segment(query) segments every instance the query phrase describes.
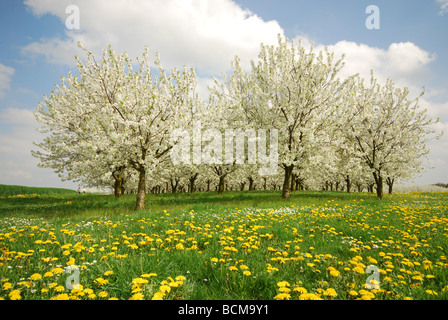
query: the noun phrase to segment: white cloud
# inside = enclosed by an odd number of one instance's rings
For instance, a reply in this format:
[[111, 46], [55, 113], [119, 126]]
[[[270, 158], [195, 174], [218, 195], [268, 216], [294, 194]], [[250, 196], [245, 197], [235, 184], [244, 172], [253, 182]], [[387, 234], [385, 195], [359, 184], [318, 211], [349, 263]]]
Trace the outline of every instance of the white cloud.
[[5, 91], [10, 89], [10, 85], [11, 79], [15, 71], [13, 68], [4, 65], [0, 63], [0, 98], [3, 98], [5, 94]]
[[439, 15], [443, 15], [448, 13], [448, 0], [436, 0], [438, 1], [436, 2], [440, 4], [440, 8]]
[[[375, 75], [379, 81], [385, 82], [390, 76], [398, 86], [408, 86], [413, 95], [417, 96], [421, 91], [430, 74], [429, 69], [430, 62], [434, 61], [436, 56], [430, 53], [411, 42], [407, 42], [393, 43], [386, 49], [371, 47], [365, 44], [359, 44], [354, 42], [344, 41], [340, 41], [327, 47], [339, 57], [345, 54], [345, 59], [346, 64], [342, 72], [342, 76], [346, 76], [358, 73], [363, 77], [368, 80], [370, 79], [370, 71], [373, 70]], [[316, 48], [322, 48], [322, 44]]]
[[35, 126], [37, 124], [32, 111], [25, 109], [21, 109], [7, 108], [0, 113], [0, 122], [10, 124], [28, 127]]
[[215, 74], [229, 69], [230, 62], [237, 53], [244, 61], [256, 58], [261, 42], [276, 43], [278, 34], [283, 34], [283, 30], [276, 21], [264, 21], [256, 15], [242, 8], [230, 0], [150, 0], [121, 1], [81, 0], [76, 1], [70, 0], [61, 1], [47, 0], [29, 0], [25, 2], [35, 15], [51, 14], [59, 17], [64, 25], [68, 16], [65, 12], [66, 6], [74, 4], [80, 8], [80, 29], [66, 30], [67, 39], [63, 40], [59, 38], [45, 39], [30, 44], [23, 48], [23, 53], [44, 55], [49, 62], [73, 64], [73, 54], [76, 54], [75, 43], [80, 40], [91, 51], [98, 53], [110, 43], [118, 51], [126, 51], [132, 57], [139, 55], [147, 44], [152, 52], [160, 52], [163, 65], [167, 67], [193, 65], [203, 73], [210, 72]]

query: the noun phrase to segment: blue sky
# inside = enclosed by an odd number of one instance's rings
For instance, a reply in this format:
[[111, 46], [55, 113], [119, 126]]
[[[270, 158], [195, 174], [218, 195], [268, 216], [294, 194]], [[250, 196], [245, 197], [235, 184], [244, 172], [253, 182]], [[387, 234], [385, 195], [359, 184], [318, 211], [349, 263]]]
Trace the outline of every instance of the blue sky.
[[[246, 61], [256, 58], [260, 42], [274, 43], [278, 33], [294, 38], [301, 38], [318, 46], [328, 46], [337, 53], [346, 53], [347, 73], [358, 72], [365, 75], [372, 69], [381, 80], [390, 76], [401, 86], [408, 86], [415, 97], [424, 85], [427, 91], [422, 102], [432, 116], [441, 118], [438, 130], [448, 129], [448, 43], [446, 33], [448, 29], [448, 0], [340, 0], [311, 1], [307, 0], [191, 0], [137, 0], [131, 1], [107, 0], [25, 0], [1, 0], [0, 5], [0, 141], [0, 183], [36, 186], [59, 186], [76, 188], [76, 184], [62, 181], [50, 170], [37, 167], [37, 160], [31, 157], [32, 142], [43, 138], [36, 130], [38, 126], [31, 113], [45, 94], [49, 94], [69, 69], [74, 69], [72, 56], [78, 53], [74, 43], [80, 40], [97, 54], [110, 42], [117, 51], [127, 51], [132, 58], [140, 54], [145, 44], [154, 52], [160, 52], [163, 64], [167, 67], [186, 65], [194, 65], [199, 73], [201, 90], [205, 93], [211, 76], [229, 71], [230, 61], [236, 53]], [[441, 140], [431, 142], [430, 162], [432, 166], [416, 183], [425, 184], [440, 182], [448, 183], [448, 132]], [[376, 5], [380, 11], [380, 30], [369, 30], [364, 26], [368, 15], [365, 11], [368, 5]], [[80, 29], [67, 29], [65, 8], [73, 4], [80, 8]]]

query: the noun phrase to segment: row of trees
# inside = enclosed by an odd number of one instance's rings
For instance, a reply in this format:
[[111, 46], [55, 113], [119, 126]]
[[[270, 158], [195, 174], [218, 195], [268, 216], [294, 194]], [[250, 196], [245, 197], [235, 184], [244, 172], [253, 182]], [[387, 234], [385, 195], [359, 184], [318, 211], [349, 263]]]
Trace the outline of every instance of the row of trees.
[[[125, 188], [137, 191], [136, 209], [144, 209], [147, 189], [155, 192], [185, 190], [217, 190], [220, 194], [226, 189], [282, 188], [282, 198], [288, 198], [292, 188], [329, 188], [344, 185], [349, 193], [353, 185], [359, 189], [365, 184], [372, 191], [374, 185], [379, 198], [383, 197], [383, 184], [387, 183], [391, 189], [395, 180], [409, 179], [423, 170], [423, 159], [428, 152], [426, 144], [434, 132], [431, 126], [435, 123], [419, 105], [419, 98], [409, 98], [408, 88], [397, 88], [391, 79], [381, 85], [372, 74], [368, 82], [356, 75], [341, 80], [338, 76], [345, 63], [327, 50], [317, 52], [291, 40], [280, 37], [277, 46], [261, 45], [258, 61], [252, 61], [249, 70], [244, 69], [238, 56], [232, 63], [233, 74], [225, 75], [211, 87], [208, 101], [202, 99], [196, 92], [197, 79], [193, 68], [174, 69], [166, 73], [157, 55], [153, 68], [150, 63], [148, 49], [134, 62], [124, 53], [117, 55], [111, 47], [104, 51], [101, 61], [97, 61], [92, 53], [84, 49], [86, 55], [85, 62], [76, 56], [78, 75], [68, 74], [49, 96], [37, 106], [36, 119], [43, 125], [39, 131], [49, 133], [32, 154], [40, 160], [40, 166], [54, 169], [64, 180], [76, 180], [88, 186], [113, 186], [115, 194], [119, 198]], [[248, 130], [271, 130], [271, 140], [259, 135], [255, 139], [259, 142], [263, 138], [271, 157], [275, 155], [278, 169], [265, 176], [260, 175], [262, 164], [249, 162], [251, 138]], [[244, 137], [244, 163], [226, 159], [222, 162], [215, 146], [225, 143], [215, 137], [229, 129]], [[186, 156], [192, 161], [173, 160], [173, 151], [183, 139], [183, 135], [197, 140]], [[205, 134], [198, 130], [198, 123], [206, 130]], [[173, 132], [180, 129], [183, 134], [173, 136]], [[278, 141], [272, 140], [274, 130]], [[231, 145], [235, 155], [237, 146]]]

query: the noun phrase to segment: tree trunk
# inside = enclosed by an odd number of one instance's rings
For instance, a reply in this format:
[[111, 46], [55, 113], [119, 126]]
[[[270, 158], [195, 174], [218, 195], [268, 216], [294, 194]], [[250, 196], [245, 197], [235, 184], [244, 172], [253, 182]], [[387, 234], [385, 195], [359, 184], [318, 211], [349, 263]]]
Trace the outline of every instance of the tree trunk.
[[114, 194], [117, 199], [120, 199], [121, 197], [124, 193], [124, 189], [125, 179], [123, 176], [123, 175], [125, 168], [126, 167], [122, 166], [112, 172], [112, 175], [115, 181], [114, 182]]
[[382, 199], [383, 197], [383, 178], [381, 174], [376, 172], [373, 172], [373, 174], [376, 186], [376, 192], [379, 199]]
[[249, 191], [254, 190], [254, 179], [252, 177], [248, 177], [249, 183], [249, 189], [248, 189]]
[[389, 177], [386, 178], [386, 183], [388, 186], [388, 193], [391, 194], [392, 194], [393, 190], [393, 186], [395, 179], [392, 179]]
[[285, 172], [284, 179], [283, 187], [282, 192], [282, 198], [285, 199], [289, 199], [290, 197], [290, 191], [291, 177], [294, 166], [295, 165], [291, 165], [289, 166], [285, 166], [284, 169]]
[[218, 193], [219, 194], [223, 194], [224, 190], [225, 178], [224, 176], [220, 176], [219, 178]]
[[136, 209], [137, 210], [144, 210], [145, 208], [146, 187], [145, 177], [146, 175], [146, 170], [143, 166], [138, 170], [139, 172], [139, 178], [137, 194]]
[[291, 176], [291, 180], [290, 191], [294, 192], [295, 190], [296, 192], [296, 186], [295, 182], [296, 178], [296, 174], [293, 173]]
[[114, 175], [115, 180], [114, 185], [114, 194], [116, 199], [120, 199], [123, 193], [122, 179], [121, 178], [117, 179]]
[[350, 177], [351, 176], [347, 175], [345, 180], [346, 182], [347, 193], [350, 193], [351, 191], [351, 184]]
[[177, 189], [179, 185], [179, 179], [177, 178], [172, 179], [171, 177], [170, 182], [172, 189], [172, 193], [176, 193], [177, 191]]
[[189, 178], [189, 193], [193, 193], [194, 191], [194, 185], [196, 178], [197, 180], [198, 174], [197, 172], [196, 174], [195, 174]]

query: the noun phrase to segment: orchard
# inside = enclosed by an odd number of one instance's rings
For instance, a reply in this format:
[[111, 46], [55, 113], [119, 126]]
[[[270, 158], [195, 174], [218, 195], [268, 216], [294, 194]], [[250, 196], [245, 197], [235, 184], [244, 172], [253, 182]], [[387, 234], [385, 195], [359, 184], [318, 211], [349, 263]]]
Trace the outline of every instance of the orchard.
[[[231, 62], [233, 73], [214, 80], [206, 99], [196, 92], [197, 78], [193, 66], [165, 71], [158, 53], [152, 64], [147, 47], [134, 61], [125, 53], [117, 54], [110, 45], [99, 60], [79, 43], [85, 54], [84, 58], [76, 57], [77, 71], [62, 77], [61, 84], [38, 105], [35, 115], [41, 126], [40, 131], [48, 134], [32, 153], [40, 160], [40, 166], [54, 169], [63, 180], [73, 180], [90, 187], [113, 188], [116, 197], [120, 198], [124, 192], [137, 194], [135, 209], [144, 209], [146, 193], [210, 191], [216, 190], [220, 195], [226, 190], [282, 190], [281, 197], [288, 200], [291, 191], [308, 189], [313, 190], [375, 191], [379, 199], [383, 197], [385, 183], [392, 194], [394, 182], [412, 179], [423, 171], [425, 157], [429, 151], [425, 144], [439, 134], [431, 128], [439, 119], [431, 119], [419, 102], [420, 97], [411, 97], [408, 88], [397, 88], [392, 79], [380, 84], [373, 74], [367, 81], [356, 74], [343, 78], [339, 77], [345, 62], [326, 49], [318, 52], [292, 40], [279, 36], [277, 45], [261, 45], [258, 60], [251, 61], [250, 68], [243, 68], [238, 56]], [[232, 131], [234, 139], [227, 139], [226, 133]]]

